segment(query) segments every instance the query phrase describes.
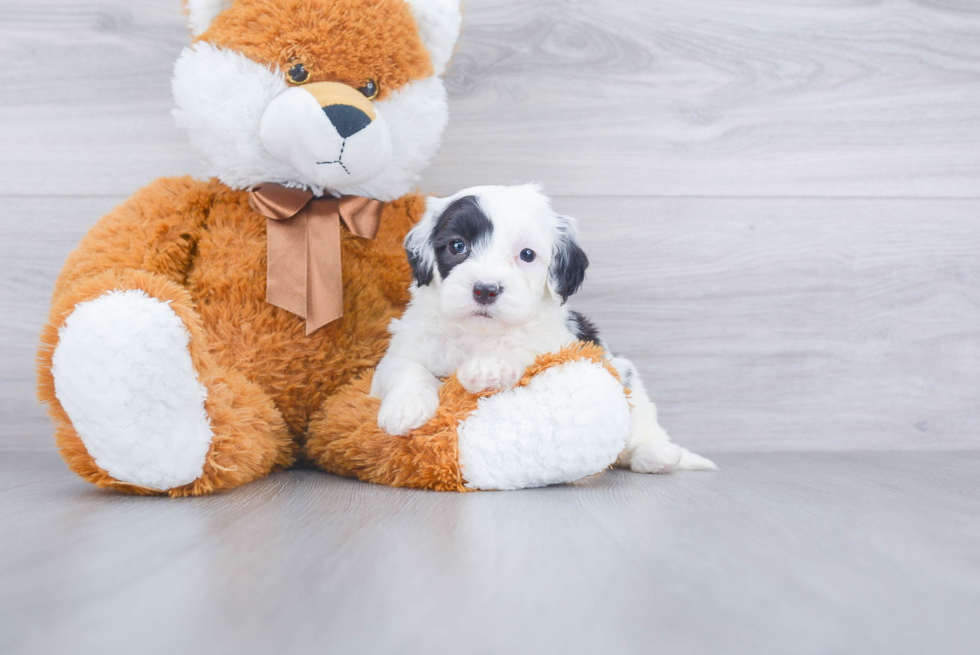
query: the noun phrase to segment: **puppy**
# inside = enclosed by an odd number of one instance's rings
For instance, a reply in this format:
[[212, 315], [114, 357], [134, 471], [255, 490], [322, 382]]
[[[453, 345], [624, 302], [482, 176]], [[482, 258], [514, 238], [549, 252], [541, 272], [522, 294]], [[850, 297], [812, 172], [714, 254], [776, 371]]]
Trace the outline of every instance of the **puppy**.
[[[595, 342], [604, 347], [594, 323], [566, 306], [567, 299], [578, 290], [584, 279], [589, 260], [577, 241], [577, 228], [574, 219], [557, 215], [537, 185], [511, 186], [484, 186], [469, 188], [444, 199], [429, 198], [425, 215], [406, 237], [405, 245], [416, 282], [411, 289], [412, 299], [402, 318], [391, 321], [392, 340], [374, 375], [370, 394], [382, 400], [377, 423], [391, 435], [403, 435], [429, 421], [437, 412], [440, 381], [455, 372], [462, 385], [472, 393], [513, 388], [536, 357], [578, 340]], [[625, 358], [609, 355], [609, 360], [630, 392], [632, 434], [618, 464], [638, 472], [665, 472], [674, 469], [715, 469], [715, 464], [672, 443], [658, 423], [656, 407], [648, 397], [635, 366]]]

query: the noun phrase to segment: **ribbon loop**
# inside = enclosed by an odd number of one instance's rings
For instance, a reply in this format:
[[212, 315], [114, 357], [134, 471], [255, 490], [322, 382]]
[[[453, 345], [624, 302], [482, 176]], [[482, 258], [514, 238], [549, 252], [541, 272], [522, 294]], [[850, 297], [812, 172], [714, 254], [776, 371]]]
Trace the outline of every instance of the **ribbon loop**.
[[343, 315], [343, 290], [340, 223], [344, 224], [351, 233], [361, 238], [374, 239], [377, 233], [384, 205], [382, 201], [357, 196], [329, 197], [316, 197], [308, 190], [292, 189], [276, 184], [264, 184], [255, 186], [249, 195], [249, 203], [254, 210], [267, 218], [267, 278], [266, 301], [306, 319], [306, 331], [308, 335]]
[[343, 196], [338, 200], [340, 216], [348, 230], [356, 236], [369, 239], [374, 239], [379, 228], [384, 202], [359, 196]]
[[313, 197], [312, 192], [308, 190], [292, 189], [276, 184], [261, 184], [253, 188], [249, 195], [249, 203], [254, 210], [266, 217], [276, 220], [283, 220], [293, 217], [306, 206]]

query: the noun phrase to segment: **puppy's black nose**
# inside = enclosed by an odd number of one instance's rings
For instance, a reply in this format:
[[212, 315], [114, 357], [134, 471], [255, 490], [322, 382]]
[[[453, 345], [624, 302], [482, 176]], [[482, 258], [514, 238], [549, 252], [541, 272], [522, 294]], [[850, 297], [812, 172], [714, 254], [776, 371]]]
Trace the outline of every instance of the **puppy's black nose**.
[[323, 111], [334, 126], [341, 137], [345, 139], [367, 127], [371, 122], [370, 118], [365, 112], [358, 108], [349, 105], [337, 104], [325, 106]]
[[473, 288], [473, 295], [476, 302], [486, 305], [495, 302], [502, 289], [498, 284], [491, 283], [477, 282]]

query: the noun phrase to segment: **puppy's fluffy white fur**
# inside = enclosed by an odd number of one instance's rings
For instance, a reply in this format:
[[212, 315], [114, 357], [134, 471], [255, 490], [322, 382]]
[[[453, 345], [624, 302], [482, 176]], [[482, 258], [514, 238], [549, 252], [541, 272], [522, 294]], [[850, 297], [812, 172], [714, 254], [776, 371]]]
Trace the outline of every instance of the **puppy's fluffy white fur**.
[[[411, 289], [412, 300], [401, 319], [391, 321], [392, 342], [374, 374], [371, 393], [382, 400], [378, 423], [392, 435], [403, 435], [435, 416], [441, 379], [456, 372], [461, 384], [470, 392], [508, 389], [516, 383], [536, 357], [580, 339], [601, 342], [592, 324], [564, 303], [581, 285], [589, 261], [578, 244], [575, 220], [556, 214], [537, 184], [512, 187], [486, 186], [468, 188], [444, 199], [429, 198], [425, 216], [406, 238], [406, 247], [416, 280]], [[635, 366], [627, 359], [610, 355], [610, 362], [630, 391], [632, 434], [618, 463], [639, 472], [665, 472], [675, 469], [715, 469], [715, 464], [670, 442], [668, 435], [658, 424], [656, 407], [650, 400]]]

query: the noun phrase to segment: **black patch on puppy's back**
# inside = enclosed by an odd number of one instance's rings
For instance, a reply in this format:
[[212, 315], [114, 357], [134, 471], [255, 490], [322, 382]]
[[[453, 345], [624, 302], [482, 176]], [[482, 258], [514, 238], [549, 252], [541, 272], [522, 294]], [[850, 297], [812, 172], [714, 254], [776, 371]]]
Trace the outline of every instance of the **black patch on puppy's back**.
[[[442, 279], [446, 278], [454, 267], [466, 260], [475, 248], [479, 247], [492, 237], [493, 225], [490, 219], [480, 206], [476, 196], [468, 195], [454, 201], [437, 217], [430, 240], [435, 256], [437, 268]], [[467, 250], [463, 255], [457, 255], [450, 250], [449, 245], [456, 240], [461, 240], [466, 244]]]

